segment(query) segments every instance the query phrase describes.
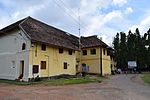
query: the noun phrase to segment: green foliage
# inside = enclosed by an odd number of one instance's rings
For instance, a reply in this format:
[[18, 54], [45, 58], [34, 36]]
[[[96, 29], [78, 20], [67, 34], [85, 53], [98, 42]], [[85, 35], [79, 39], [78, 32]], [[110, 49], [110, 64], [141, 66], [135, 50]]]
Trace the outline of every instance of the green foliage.
[[150, 73], [146, 73], [140, 77], [142, 78], [142, 79], [145, 83], [150, 85]]
[[7, 80], [3, 79], [5, 80], [1, 79], [0, 82], [0, 83], [4, 83], [16, 85], [31, 85], [31, 83], [27, 82], [22, 82], [14, 80]]
[[75, 78], [63, 78], [52, 80], [46, 80], [34, 82], [21, 82], [13, 80], [0, 80], [0, 83], [4, 83], [16, 85], [39, 85], [37, 84], [44, 85], [56, 85], [54, 86], [61, 85], [75, 84], [90, 83], [101, 82], [106, 78], [102, 77], [88, 77], [89, 76], [82, 78], [83, 77]]
[[116, 52], [117, 67], [122, 68], [128, 67], [127, 66], [127, 61], [132, 60], [133, 60], [137, 61], [138, 69], [142, 69], [146, 67], [149, 67], [150, 70], [150, 47], [148, 48], [144, 47], [147, 45], [150, 45], [150, 29], [142, 36], [141, 37], [140, 32], [139, 33], [138, 27], [133, 34], [130, 29], [127, 36], [126, 37], [126, 33], [120, 32], [121, 33], [117, 33], [116, 37], [114, 38], [113, 45]]
[[66, 79], [64, 78], [53, 80], [42, 81], [41, 83], [45, 85], [62, 85], [75, 84], [89, 83], [94, 82], [99, 82], [103, 80], [99, 78], [90, 78], [84, 77], [86, 78], [74, 78]]

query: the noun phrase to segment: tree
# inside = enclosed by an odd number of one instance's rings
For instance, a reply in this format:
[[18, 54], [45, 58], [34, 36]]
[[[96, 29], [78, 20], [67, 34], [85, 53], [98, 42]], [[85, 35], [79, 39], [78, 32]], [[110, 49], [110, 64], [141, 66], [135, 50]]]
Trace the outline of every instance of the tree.
[[147, 32], [146, 43], [147, 46], [149, 46], [147, 49], [147, 63], [146, 63], [149, 70], [150, 70], [150, 28]]
[[132, 60], [131, 61], [136, 59], [135, 54], [136, 56], [135, 49], [135, 40], [136, 36], [131, 32], [131, 29], [128, 33], [127, 40], [127, 52], [128, 60]]
[[120, 56], [119, 54], [120, 58], [119, 61], [120, 59], [120, 68], [124, 69], [125, 68], [127, 67], [127, 52], [126, 39], [126, 34], [122, 32], [120, 32], [120, 54], [119, 52]]
[[117, 65], [117, 69], [120, 65], [120, 60], [119, 62], [120, 57], [119, 54], [120, 56], [119, 51], [120, 53], [119, 48], [120, 48], [119, 39], [119, 34], [118, 32], [115, 38], [114, 36], [113, 44], [114, 50], [115, 48], [115, 54], [117, 62], [117, 63], [116, 67]]
[[[137, 62], [138, 69], [145, 69], [143, 68], [148, 67], [150, 70], [150, 29], [142, 36], [141, 37], [140, 32], [138, 28], [137, 27], [134, 33], [132, 33], [130, 29], [127, 36], [126, 37], [126, 33], [121, 32], [117, 34], [114, 38], [113, 45], [116, 52], [117, 67], [122, 68], [122, 69], [126, 67], [127, 66], [127, 62], [130, 60], [138, 61]], [[144, 46], [149, 45], [149, 47], [147, 48]]]

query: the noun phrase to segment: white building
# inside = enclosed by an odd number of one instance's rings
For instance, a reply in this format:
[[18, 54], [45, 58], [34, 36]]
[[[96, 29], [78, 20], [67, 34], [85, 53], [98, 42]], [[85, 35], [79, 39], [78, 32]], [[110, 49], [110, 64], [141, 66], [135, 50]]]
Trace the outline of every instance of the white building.
[[[27, 37], [22, 30], [18, 29], [12, 31], [11, 32], [3, 33], [0, 34], [0, 78], [3, 79], [11, 79], [13, 80], [18, 79], [18, 78], [21, 74], [24, 75], [23, 80], [28, 80], [29, 70], [29, 54], [30, 46], [31, 42], [30, 41]], [[19, 67], [19, 68], [17, 67], [18, 65]]]

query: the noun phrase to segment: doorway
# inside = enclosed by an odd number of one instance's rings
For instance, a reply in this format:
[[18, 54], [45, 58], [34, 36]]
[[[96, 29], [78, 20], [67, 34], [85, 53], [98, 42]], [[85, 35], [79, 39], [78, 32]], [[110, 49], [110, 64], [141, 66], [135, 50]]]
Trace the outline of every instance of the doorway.
[[24, 72], [24, 60], [21, 60], [20, 63], [20, 70], [19, 77], [17, 78], [22, 79], [23, 78]]

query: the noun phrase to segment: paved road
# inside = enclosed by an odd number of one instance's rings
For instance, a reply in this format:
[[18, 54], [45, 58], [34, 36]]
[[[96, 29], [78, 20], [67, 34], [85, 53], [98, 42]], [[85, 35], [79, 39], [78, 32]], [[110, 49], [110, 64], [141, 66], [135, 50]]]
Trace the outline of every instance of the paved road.
[[148, 86], [141, 84], [140, 79], [138, 83], [137, 80], [136, 82], [138, 75], [133, 74], [130, 74], [126, 75], [120, 75], [113, 77], [112, 76], [110, 80], [107, 80], [107, 83], [112, 87], [118, 89], [120, 89], [121, 93], [119, 94], [123, 97], [120, 99], [113, 99], [116, 100], [150, 100], [150, 86]]
[[132, 80], [135, 78], [135, 74], [131, 74], [133, 75], [117, 75], [113, 76], [109, 79], [101, 83], [97, 83], [83, 84], [76, 85], [58, 86], [39, 86], [41, 85], [33, 86], [19, 86], [3, 84], [0, 84], [0, 100], [150, 100], [150, 86], [145, 86], [134, 81]]

